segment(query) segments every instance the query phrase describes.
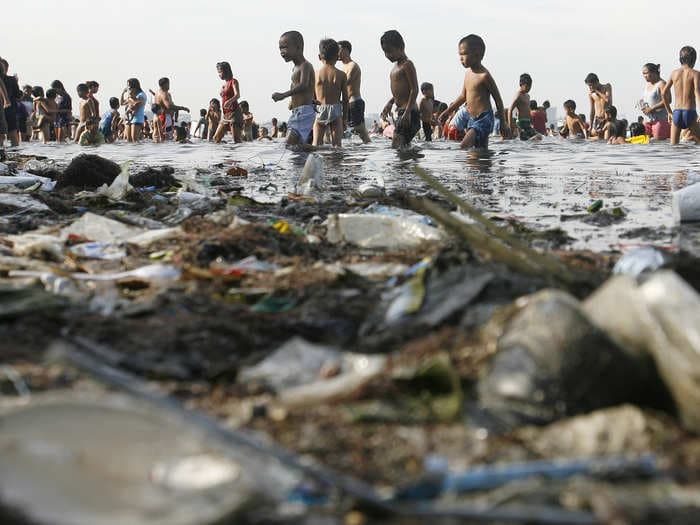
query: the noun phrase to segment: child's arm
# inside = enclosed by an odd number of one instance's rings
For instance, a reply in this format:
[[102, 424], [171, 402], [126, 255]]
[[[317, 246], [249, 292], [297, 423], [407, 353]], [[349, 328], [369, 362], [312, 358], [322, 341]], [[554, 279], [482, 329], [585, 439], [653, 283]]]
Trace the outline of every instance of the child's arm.
[[588, 139], [588, 133], [585, 125], [581, 119], [577, 117], [577, 121], [583, 134], [585, 139]]
[[461, 107], [466, 101], [466, 91], [463, 89], [459, 96], [448, 106], [448, 108], [439, 115], [438, 120], [442, 123], [459, 107]]
[[293, 85], [291, 89], [282, 93], [276, 92], [272, 94], [272, 99], [276, 102], [295, 95], [304, 93], [312, 83], [311, 80], [311, 74], [313, 73], [313, 69], [310, 64], [307, 63], [300, 67], [300, 75], [299, 82]]
[[512, 129], [513, 124], [512, 122], [512, 118], [513, 112], [516, 107], [520, 97], [520, 92], [518, 92], [515, 97], [508, 110], [506, 117], [508, 128]]
[[591, 123], [591, 127], [593, 128], [595, 124], [595, 101], [592, 95], [593, 95], [592, 89], [589, 93], [590, 110], [589, 121]]
[[[502, 98], [494, 79], [489, 72], [487, 76], [487, 87], [491, 96], [494, 100], [496, 105], [496, 111], [495, 115], [504, 123], [504, 108]], [[511, 135], [509, 126], [500, 125], [500, 131], [502, 138], [509, 138]]]
[[388, 117], [392, 110], [394, 103], [394, 98], [392, 97], [387, 103], [384, 107], [380, 116], [384, 118]]
[[347, 93], [348, 77], [344, 75], [341, 78], [341, 99], [343, 111], [343, 130], [347, 129], [348, 107], [349, 103]]
[[417, 109], [417, 104], [416, 102], [419, 91], [416, 68], [411, 60], [407, 60], [403, 67], [409, 84], [409, 102], [406, 108], [404, 115], [408, 114], [410, 119], [410, 110], [413, 108]]
[[2, 105], [3, 109], [6, 108], [10, 107], [11, 105], [10, 99], [4, 83], [2, 79], [0, 79], [0, 99], [2, 99]]

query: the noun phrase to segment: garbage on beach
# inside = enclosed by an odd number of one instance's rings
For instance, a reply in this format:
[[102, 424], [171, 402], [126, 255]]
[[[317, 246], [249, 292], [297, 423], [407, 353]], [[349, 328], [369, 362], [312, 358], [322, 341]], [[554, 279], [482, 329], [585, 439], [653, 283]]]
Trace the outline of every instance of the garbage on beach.
[[700, 184], [693, 184], [674, 192], [672, 199], [673, 219], [676, 224], [700, 221]]
[[129, 181], [129, 166], [132, 162], [128, 161], [121, 165], [121, 170], [119, 174], [109, 186], [105, 184], [96, 190], [96, 194], [107, 197], [109, 199], [115, 201], [119, 201], [125, 198], [128, 194], [134, 190]]
[[314, 192], [322, 190], [324, 177], [324, 166], [322, 157], [315, 153], [308, 154], [308, 156], [296, 185], [297, 193], [304, 195], [310, 195]]
[[395, 249], [414, 248], [426, 242], [440, 242], [447, 238], [443, 231], [429, 224], [425, 217], [420, 215], [395, 208], [385, 207], [379, 207], [367, 213], [345, 213], [329, 215], [327, 221], [327, 240], [332, 243], [349, 243], [365, 248]]

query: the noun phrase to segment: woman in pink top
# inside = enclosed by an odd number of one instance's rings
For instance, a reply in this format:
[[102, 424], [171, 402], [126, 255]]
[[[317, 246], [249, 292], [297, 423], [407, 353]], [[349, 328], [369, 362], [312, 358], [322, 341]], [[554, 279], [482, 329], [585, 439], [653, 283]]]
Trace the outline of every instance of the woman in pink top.
[[228, 131], [230, 130], [236, 143], [242, 142], [242, 138], [243, 116], [238, 103], [240, 96], [239, 85], [237, 80], [233, 77], [231, 67], [228, 62], [221, 62], [217, 64], [217, 71], [221, 79], [225, 81], [220, 93], [222, 101], [222, 108], [223, 116], [215, 133], [213, 138], [214, 142], [219, 143]]
[[[663, 98], [661, 94], [666, 83], [660, 76], [660, 67], [658, 64], [646, 63], [643, 68], [642, 73], [647, 83], [644, 90], [641, 102], [641, 110], [646, 117], [645, 127], [647, 135], [652, 136], [657, 140], [664, 140], [670, 138], [670, 125], [668, 121], [668, 114], [664, 106]], [[667, 95], [670, 103], [670, 92]]]

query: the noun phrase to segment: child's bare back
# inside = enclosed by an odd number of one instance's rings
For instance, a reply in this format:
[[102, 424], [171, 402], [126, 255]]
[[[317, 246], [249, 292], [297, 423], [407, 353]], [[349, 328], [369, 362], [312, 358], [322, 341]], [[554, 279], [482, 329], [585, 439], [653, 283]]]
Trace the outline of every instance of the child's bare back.
[[344, 72], [334, 66], [325, 63], [318, 71], [315, 86], [315, 91], [316, 99], [323, 105], [340, 103], [343, 92], [346, 88], [347, 78]]
[[347, 98], [347, 75], [335, 66], [339, 55], [339, 44], [333, 39], [323, 39], [319, 45], [319, 58], [322, 63], [315, 80], [315, 97], [320, 104], [313, 128], [313, 144], [317, 146], [323, 144], [323, 137], [328, 126], [331, 131], [332, 142], [334, 146], [340, 146], [344, 126], [347, 116], [348, 103]]

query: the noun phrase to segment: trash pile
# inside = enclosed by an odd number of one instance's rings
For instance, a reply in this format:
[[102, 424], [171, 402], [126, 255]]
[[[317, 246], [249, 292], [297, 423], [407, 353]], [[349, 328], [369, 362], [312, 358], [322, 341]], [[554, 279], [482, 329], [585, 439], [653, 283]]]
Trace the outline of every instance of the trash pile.
[[[0, 522], [5, 523], [405, 523], [478, 522], [501, 523], [695, 523], [700, 517], [700, 301], [696, 259], [643, 246], [623, 255], [561, 249], [562, 232], [535, 232], [511, 221], [503, 225], [486, 217], [418, 167], [423, 194], [387, 193], [378, 180], [341, 200], [324, 199], [323, 157], [310, 154], [295, 191], [270, 205], [246, 197], [236, 178], [247, 176], [245, 166], [224, 166], [208, 185], [165, 168], [139, 170], [92, 155], [80, 155], [63, 169], [44, 159], [11, 157], [0, 166], [0, 473]], [[675, 201], [680, 219], [696, 216], [694, 194], [684, 189]]]

